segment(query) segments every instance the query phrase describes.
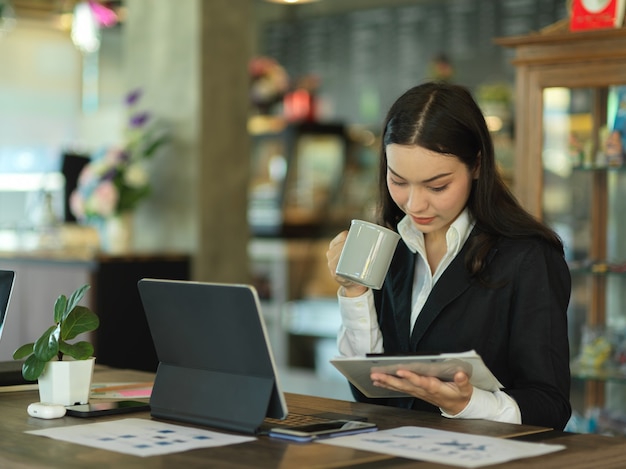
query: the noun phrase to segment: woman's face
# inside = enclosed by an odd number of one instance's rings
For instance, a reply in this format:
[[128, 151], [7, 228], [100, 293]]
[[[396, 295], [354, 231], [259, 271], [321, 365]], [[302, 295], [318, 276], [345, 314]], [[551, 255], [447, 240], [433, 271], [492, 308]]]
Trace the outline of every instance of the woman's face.
[[472, 180], [479, 175], [477, 170], [471, 172], [457, 157], [434, 152], [421, 147], [391, 144], [386, 146], [387, 164], [387, 186], [391, 197], [404, 213], [411, 217], [414, 225], [425, 234], [445, 234], [449, 226], [465, 208], [472, 188]]

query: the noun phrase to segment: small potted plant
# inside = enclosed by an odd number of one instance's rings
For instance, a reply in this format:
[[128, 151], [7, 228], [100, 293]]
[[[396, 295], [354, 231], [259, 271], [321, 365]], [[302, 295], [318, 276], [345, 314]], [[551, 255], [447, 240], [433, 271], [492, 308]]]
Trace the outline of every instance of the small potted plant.
[[[14, 352], [13, 358], [17, 360], [25, 359], [22, 369], [22, 375], [29, 381], [38, 380], [40, 398], [41, 402], [69, 405], [88, 402], [95, 358], [93, 345], [87, 341], [69, 342], [80, 334], [96, 330], [99, 325], [99, 317], [87, 307], [78, 304], [90, 285], [83, 285], [68, 298], [64, 295], [60, 295], [54, 304], [54, 325], [48, 328], [36, 342], [22, 345]], [[63, 358], [72, 357], [68, 360]]]

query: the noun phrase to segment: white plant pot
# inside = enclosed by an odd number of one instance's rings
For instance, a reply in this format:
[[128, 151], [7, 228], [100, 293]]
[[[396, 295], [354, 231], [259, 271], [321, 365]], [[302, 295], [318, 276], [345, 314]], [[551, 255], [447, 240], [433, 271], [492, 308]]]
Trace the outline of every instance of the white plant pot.
[[45, 370], [38, 380], [39, 393], [41, 402], [58, 404], [66, 406], [77, 404], [88, 404], [95, 360], [94, 357], [84, 360], [74, 360], [52, 361], [47, 364]]

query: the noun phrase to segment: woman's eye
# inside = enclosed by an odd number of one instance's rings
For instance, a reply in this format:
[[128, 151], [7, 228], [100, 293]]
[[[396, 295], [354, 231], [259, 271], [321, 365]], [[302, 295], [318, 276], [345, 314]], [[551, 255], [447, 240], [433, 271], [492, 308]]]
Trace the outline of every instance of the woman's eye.
[[446, 183], [446, 185], [434, 187], [431, 187], [430, 190], [434, 192], [441, 192], [447, 189], [448, 185]]
[[389, 182], [393, 185], [399, 186], [403, 186], [406, 185], [406, 182], [400, 180], [396, 180], [390, 177], [389, 180]]

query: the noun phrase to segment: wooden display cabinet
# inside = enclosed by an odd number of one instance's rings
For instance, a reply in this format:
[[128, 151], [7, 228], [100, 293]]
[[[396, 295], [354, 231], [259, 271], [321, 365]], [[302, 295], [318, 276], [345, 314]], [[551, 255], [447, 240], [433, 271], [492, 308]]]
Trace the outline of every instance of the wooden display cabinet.
[[622, 273], [626, 256], [626, 224], [623, 220], [626, 207], [626, 170], [623, 164], [607, 164], [607, 136], [615, 124], [615, 117], [620, 106], [620, 93], [626, 94], [626, 29], [612, 29], [570, 33], [565, 22], [559, 25], [527, 36], [497, 38], [495, 43], [514, 50], [513, 63], [516, 68], [515, 181], [514, 190], [521, 203], [533, 214], [549, 223], [563, 238], [572, 274], [572, 298], [568, 312], [572, 355], [573, 394], [571, 403], [582, 415], [592, 409], [626, 415], [626, 366], [620, 357], [624, 357], [626, 322], [626, 274]]

